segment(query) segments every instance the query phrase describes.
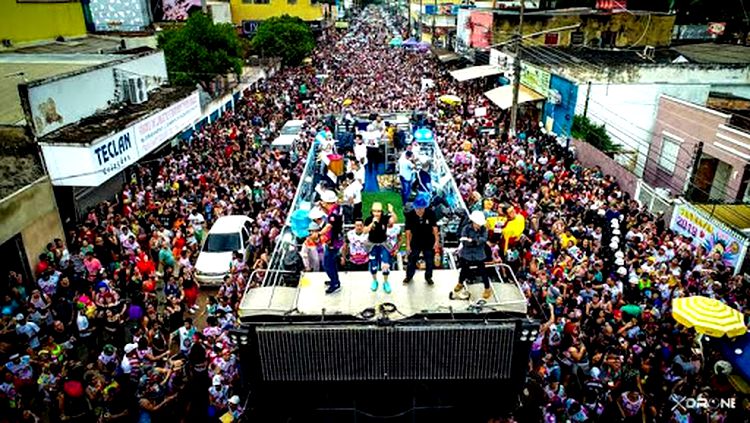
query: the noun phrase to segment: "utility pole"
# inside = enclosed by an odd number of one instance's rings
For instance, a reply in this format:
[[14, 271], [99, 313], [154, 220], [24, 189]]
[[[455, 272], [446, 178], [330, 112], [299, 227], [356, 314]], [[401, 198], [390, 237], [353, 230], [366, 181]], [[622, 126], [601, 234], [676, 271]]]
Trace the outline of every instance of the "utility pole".
[[522, 30], [525, 8], [525, 0], [521, 0], [520, 4], [519, 23], [518, 29], [514, 37], [515, 41], [514, 75], [513, 86], [513, 98], [510, 121], [510, 134], [515, 135], [517, 126], [518, 108], [518, 100], [520, 87], [522, 66], [521, 68], [521, 56], [523, 36]]
[[587, 84], [587, 93], [584, 106], [584, 111], [583, 116], [586, 117], [587, 117], [588, 108], [589, 106], [589, 102], [591, 90], [591, 82], [590, 80]]
[[434, 46], [436, 45], [436, 32], [435, 34], [436, 26], [436, 18], [438, 11], [437, 4], [437, 0], [434, 0], [433, 3], [435, 9], [432, 18], [431, 40], [431, 44]]
[[418, 25], [419, 32], [419, 37], [418, 37], [420, 41], [422, 40], [423, 26], [423, 21], [422, 23], [423, 15], [423, 0], [419, 0], [419, 27]]

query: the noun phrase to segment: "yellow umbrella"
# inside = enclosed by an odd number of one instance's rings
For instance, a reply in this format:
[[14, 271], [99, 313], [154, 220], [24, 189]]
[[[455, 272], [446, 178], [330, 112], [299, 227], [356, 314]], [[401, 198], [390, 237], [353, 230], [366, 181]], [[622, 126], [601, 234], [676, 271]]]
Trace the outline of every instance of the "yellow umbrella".
[[461, 103], [462, 99], [459, 97], [455, 95], [443, 95], [438, 99], [442, 102], [451, 105], [456, 105]]
[[343, 107], [344, 106], [348, 106], [351, 105], [353, 101], [351, 101], [353, 100], [348, 98], [346, 99], [342, 102]]
[[691, 296], [693, 297], [677, 298], [672, 301], [672, 316], [679, 323], [685, 326], [694, 328], [697, 332], [718, 338], [725, 335], [729, 337], [736, 337], [745, 334], [747, 330], [742, 313], [717, 300], [702, 296]]

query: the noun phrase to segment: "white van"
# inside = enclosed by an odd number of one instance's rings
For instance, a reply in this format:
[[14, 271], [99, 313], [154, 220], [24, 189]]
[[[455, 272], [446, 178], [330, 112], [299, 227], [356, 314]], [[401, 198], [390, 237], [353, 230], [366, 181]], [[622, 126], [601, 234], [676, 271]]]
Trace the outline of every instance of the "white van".
[[235, 251], [241, 253], [245, 262], [249, 259], [250, 236], [252, 232], [252, 221], [249, 217], [240, 215], [222, 216], [214, 223], [204, 241], [195, 266], [195, 275], [199, 283], [207, 285], [220, 285], [225, 277], [230, 271], [230, 265]]
[[286, 122], [280, 130], [280, 134], [271, 144], [272, 147], [283, 151], [290, 151], [294, 145], [306, 122], [303, 120], [291, 120]]

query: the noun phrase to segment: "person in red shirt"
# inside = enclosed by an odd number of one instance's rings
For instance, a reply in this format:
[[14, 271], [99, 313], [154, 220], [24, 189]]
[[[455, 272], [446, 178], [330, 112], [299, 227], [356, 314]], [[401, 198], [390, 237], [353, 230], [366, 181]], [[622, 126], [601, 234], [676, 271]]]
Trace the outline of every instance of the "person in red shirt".
[[155, 263], [151, 260], [150, 256], [143, 251], [144, 250], [139, 250], [136, 259], [136, 267], [142, 275], [147, 276], [152, 275], [155, 271]]

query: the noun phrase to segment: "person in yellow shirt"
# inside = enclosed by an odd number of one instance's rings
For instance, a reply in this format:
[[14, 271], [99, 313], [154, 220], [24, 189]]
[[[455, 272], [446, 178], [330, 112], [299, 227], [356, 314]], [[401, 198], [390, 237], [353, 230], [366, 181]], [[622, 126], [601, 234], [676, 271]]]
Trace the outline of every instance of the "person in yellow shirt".
[[577, 245], [577, 240], [572, 234], [571, 230], [568, 227], [564, 232], [559, 235], [560, 242], [563, 249], [566, 249], [571, 247]]

